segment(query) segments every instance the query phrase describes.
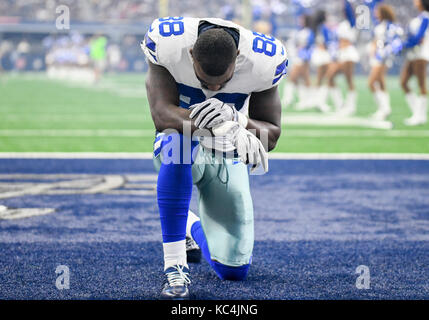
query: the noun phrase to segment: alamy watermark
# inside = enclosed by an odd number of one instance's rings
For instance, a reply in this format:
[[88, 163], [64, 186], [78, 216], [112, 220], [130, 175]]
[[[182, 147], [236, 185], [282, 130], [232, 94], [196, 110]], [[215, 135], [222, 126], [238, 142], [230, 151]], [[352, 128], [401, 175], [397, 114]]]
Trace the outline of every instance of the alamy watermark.
[[[355, 269], [355, 273], [359, 275], [356, 280], [355, 285], [357, 289], [362, 290], [369, 290], [371, 287], [371, 281], [370, 270], [368, 266], [364, 265], [360, 265]], [[55, 270], [55, 273], [58, 275], [56, 279], [55, 285], [58, 290], [66, 290], [70, 289], [70, 270], [68, 266], [64, 265], [58, 265]]]
[[[192, 133], [192, 123], [189, 121], [183, 121], [182, 133], [174, 129], [167, 129], [158, 134], [154, 147], [155, 154], [161, 153], [160, 159], [164, 165], [175, 164], [222, 164], [225, 159], [234, 159], [238, 160], [239, 156], [237, 153], [236, 148], [231, 141], [232, 137], [228, 135], [223, 137], [215, 136], [209, 129], [197, 129]], [[268, 130], [259, 130], [259, 138], [265, 150], [268, 150], [269, 134]], [[199, 148], [192, 146], [198, 141], [204, 150], [206, 154], [210, 154], [213, 156], [205, 157], [198, 157]], [[258, 132], [254, 129], [247, 129], [250, 133], [256, 136]], [[264, 172], [256, 170], [253, 175], [260, 175]]]
[[58, 15], [56, 19], [55, 24], [57, 30], [70, 30], [70, 10], [68, 6], [64, 5], [60, 5], [56, 7], [56, 14]]
[[371, 12], [368, 6], [364, 5], [360, 5], [358, 6], [357, 6], [355, 11], [356, 15], [356, 28], [360, 30], [369, 30], [371, 27]]
[[357, 289], [362, 290], [366, 290], [370, 289], [370, 271], [368, 266], [364, 265], [361, 265], [356, 268], [355, 273], [359, 275], [357, 279], [355, 284]]
[[59, 276], [57, 276], [55, 284], [57, 289], [59, 290], [70, 289], [70, 270], [68, 266], [64, 265], [58, 265], [55, 270], [55, 273]]

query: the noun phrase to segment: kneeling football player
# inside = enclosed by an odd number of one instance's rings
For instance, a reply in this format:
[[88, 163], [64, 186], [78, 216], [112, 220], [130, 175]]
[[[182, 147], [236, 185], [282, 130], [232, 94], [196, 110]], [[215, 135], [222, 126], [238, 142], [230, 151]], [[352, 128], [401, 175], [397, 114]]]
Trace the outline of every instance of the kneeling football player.
[[[160, 215], [163, 243], [165, 282], [160, 298], [173, 299], [189, 299], [190, 275], [186, 252], [199, 247], [205, 259], [220, 278], [226, 280], [244, 280], [248, 273], [252, 257], [254, 234], [253, 206], [250, 192], [247, 164], [251, 165], [251, 172], [257, 168], [268, 171], [268, 152], [275, 148], [281, 132], [281, 104], [277, 86], [281, 78], [286, 74], [287, 58], [283, 45], [275, 38], [251, 31], [231, 22], [213, 18], [207, 19], [172, 17], [158, 19], [153, 22], [141, 45], [150, 65], [146, 81], [147, 94], [151, 113], [157, 131], [154, 147], [154, 163], [159, 172], [157, 183], [157, 199]], [[199, 190], [199, 217], [188, 210], [194, 184]], [[185, 132], [186, 123], [190, 128], [189, 132]], [[213, 135], [199, 134], [204, 131]]]

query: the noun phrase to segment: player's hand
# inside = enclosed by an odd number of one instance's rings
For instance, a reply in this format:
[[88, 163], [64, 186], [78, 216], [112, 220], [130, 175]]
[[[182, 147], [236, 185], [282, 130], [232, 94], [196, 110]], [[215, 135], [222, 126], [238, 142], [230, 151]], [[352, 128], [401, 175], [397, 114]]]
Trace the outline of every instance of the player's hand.
[[211, 98], [199, 104], [192, 105], [190, 108], [191, 111], [190, 118], [194, 120], [195, 126], [201, 129], [210, 129], [214, 127], [227, 121], [238, 121], [243, 125], [247, 125], [247, 117], [237, 111], [234, 107], [227, 104], [215, 98]]
[[229, 139], [235, 147], [240, 158], [243, 163], [252, 165], [251, 172], [254, 172], [258, 167], [262, 167], [264, 172], [268, 172], [268, 155], [261, 141], [253, 134], [238, 123], [233, 121], [228, 121], [213, 128], [212, 131], [215, 136], [221, 136]]

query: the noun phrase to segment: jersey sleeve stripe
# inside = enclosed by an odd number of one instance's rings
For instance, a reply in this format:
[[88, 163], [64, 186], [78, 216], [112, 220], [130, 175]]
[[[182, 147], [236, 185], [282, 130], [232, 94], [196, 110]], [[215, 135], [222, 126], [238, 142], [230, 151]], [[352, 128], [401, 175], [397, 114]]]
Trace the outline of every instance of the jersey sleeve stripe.
[[153, 55], [150, 51], [149, 53], [156, 62], [158, 62], [158, 61], [155, 55]]
[[275, 74], [275, 76], [277, 76], [284, 73], [286, 68], [288, 64], [288, 60], [286, 60], [288, 59], [284, 60], [281, 64], [277, 66]]
[[285, 74], [283, 74], [273, 80], [272, 85], [276, 84], [283, 76]]
[[148, 49], [154, 52], [156, 52], [156, 44], [148, 35], [147, 33], [145, 36], [145, 44]]

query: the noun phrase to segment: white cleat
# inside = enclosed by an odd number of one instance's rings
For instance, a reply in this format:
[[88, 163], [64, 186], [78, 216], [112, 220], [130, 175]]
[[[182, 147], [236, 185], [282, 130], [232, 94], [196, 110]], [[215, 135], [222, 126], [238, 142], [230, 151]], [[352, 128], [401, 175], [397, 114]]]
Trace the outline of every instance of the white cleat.
[[189, 270], [186, 266], [176, 265], [165, 270], [165, 275], [166, 279], [163, 286], [160, 298], [164, 300], [189, 300], [189, 291], [188, 287], [191, 282], [190, 279]]

